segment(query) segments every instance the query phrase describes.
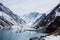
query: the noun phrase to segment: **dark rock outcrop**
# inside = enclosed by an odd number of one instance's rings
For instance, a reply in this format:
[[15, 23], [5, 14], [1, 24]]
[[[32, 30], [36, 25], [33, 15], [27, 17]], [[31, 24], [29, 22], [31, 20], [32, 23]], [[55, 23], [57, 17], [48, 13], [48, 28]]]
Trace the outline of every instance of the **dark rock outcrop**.
[[41, 29], [38, 28], [43, 27], [42, 29], [42, 31], [44, 31], [48, 33], [54, 32], [56, 30], [60, 27], [59, 23], [60, 23], [59, 19], [60, 21], [60, 4], [58, 4], [48, 15], [44, 17], [41, 21], [39, 19], [39, 22], [35, 22], [38, 24], [35, 25], [35, 29], [37, 29], [41, 30]]

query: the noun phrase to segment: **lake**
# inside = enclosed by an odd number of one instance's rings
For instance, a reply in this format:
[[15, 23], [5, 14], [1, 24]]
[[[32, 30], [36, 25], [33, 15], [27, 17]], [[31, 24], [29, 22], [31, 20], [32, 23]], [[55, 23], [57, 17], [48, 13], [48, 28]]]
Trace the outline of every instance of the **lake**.
[[45, 33], [36, 32], [28, 31], [20, 33], [17, 33], [10, 30], [6, 31], [7, 30], [3, 31], [0, 31], [0, 40], [28, 40], [33, 37], [38, 37], [48, 35]]

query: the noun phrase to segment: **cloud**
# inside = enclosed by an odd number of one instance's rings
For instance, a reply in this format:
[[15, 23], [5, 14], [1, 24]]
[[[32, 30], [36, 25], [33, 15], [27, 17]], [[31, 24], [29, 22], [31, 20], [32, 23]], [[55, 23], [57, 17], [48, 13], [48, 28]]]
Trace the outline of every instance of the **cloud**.
[[50, 10], [54, 8], [60, 1], [58, 0], [2, 0], [4, 1], [0, 0], [0, 2], [4, 4], [4, 5], [8, 7], [15, 13], [19, 15], [31, 12], [36, 11], [37, 12], [44, 13], [45, 11], [45, 13]]

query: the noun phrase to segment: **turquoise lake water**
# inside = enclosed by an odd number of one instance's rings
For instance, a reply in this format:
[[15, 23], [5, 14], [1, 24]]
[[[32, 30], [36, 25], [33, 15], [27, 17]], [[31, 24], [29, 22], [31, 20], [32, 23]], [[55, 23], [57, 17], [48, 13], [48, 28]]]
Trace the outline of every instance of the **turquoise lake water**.
[[29, 32], [29, 31], [21, 33], [17, 33], [10, 31], [0, 31], [0, 40], [28, 40], [33, 37], [38, 37], [43, 36], [48, 34], [43, 33], [33, 32]]

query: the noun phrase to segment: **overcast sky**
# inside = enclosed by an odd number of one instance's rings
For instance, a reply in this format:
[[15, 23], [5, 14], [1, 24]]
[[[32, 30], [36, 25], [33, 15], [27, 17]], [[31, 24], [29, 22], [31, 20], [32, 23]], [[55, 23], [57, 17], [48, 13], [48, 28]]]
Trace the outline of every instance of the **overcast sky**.
[[54, 8], [60, 1], [60, 0], [0, 0], [0, 3], [4, 4], [6, 6], [10, 9], [15, 13], [19, 15], [32, 12], [36, 11], [37, 12], [42, 13], [46, 13]]

